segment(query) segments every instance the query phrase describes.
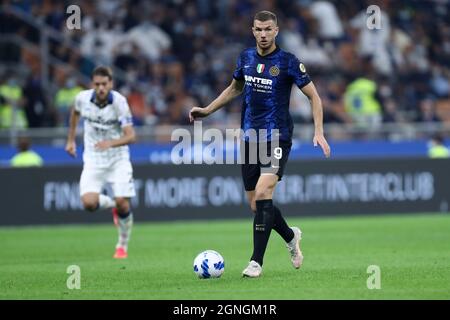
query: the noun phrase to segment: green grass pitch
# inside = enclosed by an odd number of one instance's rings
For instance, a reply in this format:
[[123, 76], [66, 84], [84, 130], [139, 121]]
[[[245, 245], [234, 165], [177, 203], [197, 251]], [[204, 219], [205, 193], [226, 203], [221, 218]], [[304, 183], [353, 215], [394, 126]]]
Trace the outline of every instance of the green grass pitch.
[[[90, 225], [12, 228], [0, 228], [0, 299], [237, 299], [450, 299], [450, 215], [425, 213], [418, 215], [368, 216], [329, 218], [287, 218], [289, 224], [301, 226], [303, 233], [302, 248], [305, 256], [304, 265], [297, 271], [291, 266], [287, 250], [278, 234], [272, 233], [265, 259], [263, 275], [260, 279], [241, 278], [241, 272], [248, 262], [252, 247], [251, 220], [210, 221], [206, 222], [136, 223], [131, 240], [128, 259], [119, 261], [111, 259], [117, 235], [113, 225]], [[225, 257], [225, 272], [220, 279], [202, 280], [195, 277], [192, 264], [194, 257], [204, 249], [215, 249]], [[78, 265], [81, 270], [81, 289], [69, 290], [66, 285], [68, 265]], [[381, 289], [368, 290], [368, 265], [378, 265], [381, 270]]]

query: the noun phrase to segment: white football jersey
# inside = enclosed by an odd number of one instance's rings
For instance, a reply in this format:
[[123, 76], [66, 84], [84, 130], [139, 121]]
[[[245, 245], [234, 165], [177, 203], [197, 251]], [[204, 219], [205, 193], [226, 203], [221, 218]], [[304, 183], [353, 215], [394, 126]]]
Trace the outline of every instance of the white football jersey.
[[84, 145], [83, 160], [85, 165], [100, 167], [108, 167], [113, 163], [119, 160], [129, 160], [129, 149], [127, 145], [118, 147], [110, 148], [101, 152], [95, 148], [96, 143], [106, 140], [117, 139], [122, 136], [122, 128], [126, 126], [132, 125], [132, 116], [126, 98], [117, 91], [111, 90], [108, 96], [108, 100], [106, 105], [102, 107], [95, 104], [95, 89], [81, 91], [75, 98], [75, 110], [80, 113], [84, 120]]

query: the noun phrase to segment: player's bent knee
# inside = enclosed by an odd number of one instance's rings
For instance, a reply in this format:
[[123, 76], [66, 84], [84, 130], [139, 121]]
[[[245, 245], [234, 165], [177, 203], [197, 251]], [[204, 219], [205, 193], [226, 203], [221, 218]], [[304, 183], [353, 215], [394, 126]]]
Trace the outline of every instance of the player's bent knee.
[[116, 205], [118, 209], [119, 212], [124, 213], [128, 212], [130, 209], [129, 203], [128, 199], [124, 198], [116, 198]]
[[84, 194], [81, 198], [84, 209], [91, 212], [97, 210], [99, 205], [98, 198], [98, 196], [99, 195], [87, 193], [89, 194]]
[[88, 200], [84, 200], [83, 203], [84, 209], [88, 211], [92, 212], [96, 210], [97, 210], [98, 206], [98, 202], [96, 201]]

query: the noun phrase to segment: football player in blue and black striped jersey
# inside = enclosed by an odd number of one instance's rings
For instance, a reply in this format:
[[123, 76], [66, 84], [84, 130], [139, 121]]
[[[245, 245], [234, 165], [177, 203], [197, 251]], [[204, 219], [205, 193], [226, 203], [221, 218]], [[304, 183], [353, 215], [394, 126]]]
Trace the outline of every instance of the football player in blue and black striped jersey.
[[[278, 208], [272, 202], [273, 193], [277, 183], [282, 177], [292, 144], [293, 122], [289, 112], [289, 104], [292, 85], [298, 86], [311, 102], [315, 129], [313, 144], [321, 147], [326, 157], [330, 157], [330, 148], [324, 136], [323, 125], [323, 113], [321, 100], [313, 83], [307, 73], [304, 64], [294, 55], [281, 49], [275, 41], [279, 31], [276, 14], [268, 11], [261, 11], [255, 15], [252, 29], [256, 42], [256, 47], [246, 49], [239, 56], [231, 84], [213, 101], [205, 108], [195, 107], [190, 110], [190, 121], [207, 116], [225, 105], [243, 92], [243, 102], [241, 124], [244, 133], [241, 153], [245, 153], [245, 160], [241, 167], [244, 185], [251, 208], [254, 213], [253, 238], [254, 247], [250, 262], [243, 272], [243, 276], [252, 277], [259, 277], [262, 271], [263, 259], [272, 228], [285, 240], [294, 267], [298, 269], [302, 265], [303, 257], [300, 247], [302, 232], [298, 227], [289, 227]], [[262, 161], [260, 148], [264, 150], [262, 154], [269, 156], [270, 162]], [[250, 161], [252, 153], [257, 155], [257, 161]], [[257, 131], [256, 135], [246, 134], [252, 130]]]

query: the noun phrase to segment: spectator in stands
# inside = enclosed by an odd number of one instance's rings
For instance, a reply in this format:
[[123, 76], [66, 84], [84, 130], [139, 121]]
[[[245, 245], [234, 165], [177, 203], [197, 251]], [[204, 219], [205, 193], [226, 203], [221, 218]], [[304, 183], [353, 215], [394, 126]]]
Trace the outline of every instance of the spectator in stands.
[[[356, 32], [358, 53], [362, 57], [370, 56], [374, 58], [371, 61], [373, 66], [379, 73], [387, 75], [392, 73], [392, 67], [388, 49], [391, 30], [390, 23], [390, 19], [386, 11], [382, 1], [368, 0], [363, 10], [360, 12], [350, 20], [350, 25]], [[371, 5], [377, 5], [381, 7], [380, 14], [381, 28], [368, 28], [368, 21], [367, 8]]]
[[287, 27], [281, 31], [281, 42], [283, 47], [294, 54], [300, 56], [302, 60], [307, 66], [330, 67], [332, 62], [324, 48], [320, 46], [320, 45], [315, 37], [305, 37], [299, 32], [298, 20], [292, 18], [287, 21]]
[[[52, 38], [49, 43], [50, 59], [50, 86], [43, 90], [50, 95], [48, 101], [55, 99], [54, 93], [65, 85], [56, 81], [52, 70], [59, 68], [52, 61], [58, 60], [88, 76], [96, 64], [111, 64], [124, 72], [117, 72], [119, 86], [130, 85], [127, 75], [132, 77], [139, 88], [143, 87], [154, 125], [179, 123], [182, 110], [178, 106], [185, 96], [192, 96], [201, 103], [210, 100], [215, 92], [221, 89], [224, 77], [233, 71], [238, 53], [246, 46], [254, 45], [252, 36], [241, 31], [251, 25], [251, 13], [261, 9], [273, 10], [283, 17], [284, 25], [281, 32], [279, 45], [299, 56], [327, 95], [334, 84], [330, 74], [354, 80], [361, 75], [367, 80], [368, 72], [359, 73], [368, 55], [374, 57], [370, 62], [374, 69], [366, 85], [352, 86], [348, 82], [345, 107], [349, 114], [335, 111], [345, 92], [345, 87], [327, 97], [331, 104], [324, 106], [324, 121], [335, 122], [346, 116], [359, 119], [361, 110], [372, 109], [370, 117], [375, 123], [400, 121], [404, 119], [429, 121], [428, 111], [418, 110], [423, 96], [430, 93], [440, 99], [448, 99], [450, 92], [450, 26], [449, 21], [450, 3], [443, 1], [387, 1], [383, 0], [349, 1], [328, 0], [228, 1], [195, 0], [191, 1], [147, 1], [143, 0], [101, 1], [79, 1], [83, 13], [81, 30], [67, 30], [61, 3], [53, 1], [31, 1], [26, 5], [12, 1], [6, 1], [43, 27], [48, 26], [62, 34], [61, 39]], [[4, 28], [0, 28], [0, 36], [14, 34], [35, 45], [39, 45], [41, 31], [4, 10], [0, 15]], [[22, 55], [10, 42], [0, 50], [0, 65], [15, 62], [25, 66], [30, 65], [22, 49]], [[367, 7], [373, 4], [381, 7], [381, 29], [367, 29]], [[233, 102], [216, 120], [224, 123], [239, 122], [239, 102]], [[360, 89], [374, 87], [381, 93], [387, 85], [393, 93], [381, 99], [369, 92], [361, 93]], [[0, 118], [4, 127], [10, 127], [12, 108], [0, 107]], [[40, 102], [25, 106], [31, 127], [43, 121], [39, 119], [30, 120], [30, 110], [38, 110]], [[311, 118], [300, 113], [307, 108], [301, 108], [293, 112], [299, 121], [311, 122]], [[132, 46], [125, 45], [123, 40], [133, 41]], [[42, 60], [34, 55], [36, 64]]]
[[167, 49], [171, 47], [171, 40], [169, 36], [159, 27], [147, 22], [133, 28], [126, 34], [127, 38], [134, 41], [138, 46], [143, 53], [145, 55], [151, 60], [153, 61], [161, 58], [162, 52]]
[[362, 75], [347, 85], [344, 95], [344, 99], [345, 109], [356, 125], [361, 128], [368, 129], [373, 129], [378, 128], [382, 120], [382, 107], [378, 96], [377, 83], [369, 76]]
[[420, 138], [426, 138], [426, 132], [437, 132], [439, 129], [441, 121], [440, 117], [436, 114], [436, 102], [434, 96], [427, 96], [421, 100], [420, 99], [419, 106], [419, 111], [415, 120], [417, 123], [417, 125], [421, 127], [421, 131]]
[[41, 84], [40, 74], [36, 73], [32, 73], [28, 78], [23, 91], [24, 109], [27, 119], [29, 128], [49, 126], [54, 126], [53, 121], [49, 118], [49, 114], [47, 98]]
[[430, 86], [433, 92], [437, 97], [442, 98], [448, 98], [450, 95], [450, 80], [449, 82], [450, 74], [450, 69], [437, 65], [439, 64], [435, 64], [432, 68], [432, 76], [430, 80]]
[[318, 33], [322, 41], [334, 41], [341, 40], [344, 36], [344, 31], [343, 26], [336, 8], [332, 2], [320, 0], [312, 2], [310, 6], [310, 10], [311, 14], [315, 17], [318, 22]]
[[150, 109], [148, 105], [144, 94], [141, 88], [140, 88], [135, 84], [131, 85], [131, 89], [128, 89], [129, 93], [126, 94], [126, 88], [123, 92], [126, 96], [128, 101], [133, 118], [133, 125], [138, 126], [142, 126], [146, 124], [147, 117], [150, 116]]
[[23, 93], [22, 89], [19, 85], [16, 77], [12, 72], [6, 76], [5, 81], [0, 82], [0, 128], [18, 128], [22, 129], [27, 127], [27, 120], [23, 108]]
[[54, 102], [59, 116], [58, 122], [60, 126], [67, 126], [69, 118], [70, 113], [70, 109], [73, 105], [75, 97], [79, 92], [83, 90], [83, 88], [77, 84], [77, 81], [75, 77], [70, 76], [66, 79], [64, 87], [59, 89], [56, 93]]
[[397, 105], [394, 99], [388, 98], [383, 105], [384, 109], [383, 110], [383, 123], [396, 123], [403, 122], [404, 118], [399, 114]]
[[419, 112], [415, 120], [417, 122], [432, 123], [436, 123], [441, 121], [441, 120], [436, 113], [435, 102], [435, 98], [431, 96], [427, 96], [421, 100], [419, 106]]
[[439, 134], [435, 134], [431, 139], [429, 144], [428, 155], [429, 157], [434, 159], [439, 158], [448, 158], [450, 157], [450, 153], [449, 149], [445, 146], [443, 137]]
[[39, 167], [43, 165], [43, 161], [41, 157], [37, 153], [30, 149], [31, 142], [29, 138], [23, 136], [19, 138], [17, 147], [19, 152], [12, 158], [10, 162], [12, 167]]
[[341, 98], [341, 94], [344, 90], [343, 84], [341, 80], [337, 79], [338, 80], [331, 80], [329, 84], [326, 92], [323, 96], [323, 104], [324, 110], [323, 119], [324, 123], [351, 123], [352, 119], [346, 111], [343, 102]]

